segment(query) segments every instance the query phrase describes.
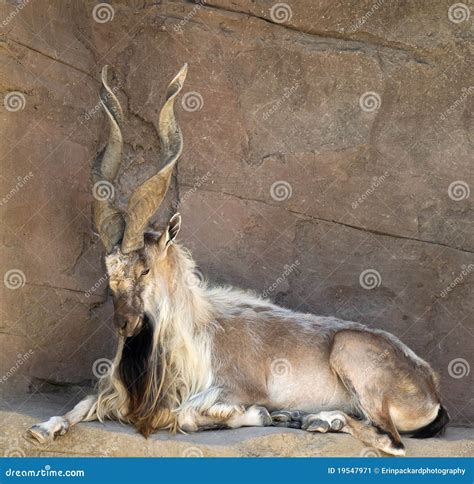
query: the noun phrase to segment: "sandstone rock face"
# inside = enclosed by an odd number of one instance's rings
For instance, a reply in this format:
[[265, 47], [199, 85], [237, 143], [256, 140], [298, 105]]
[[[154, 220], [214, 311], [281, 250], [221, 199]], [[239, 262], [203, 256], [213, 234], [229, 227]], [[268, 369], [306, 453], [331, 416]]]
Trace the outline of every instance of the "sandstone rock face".
[[468, 423], [474, 418], [469, 392], [472, 385], [474, 251], [472, 151], [472, 20], [469, 9], [444, 0], [403, 2], [322, 0], [294, 0], [287, 2], [236, 0], [210, 0], [204, 3], [141, 0], [119, 1], [97, 8], [98, 2], [24, 2], [9, 0], [0, 5], [2, 67], [0, 71], [2, 143], [1, 211], [2, 278], [2, 318], [0, 329], [0, 395], [6, 400], [15, 393], [41, 390], [42, 385], [86, 384], [94, 379], [94, 361], [113, 355], [114, 340], [101, 247], [91, 223], [90, 166], [105, 140], [108, 126], [98, 103], [99, 73], [105, 63], [114, 67], [126, 116], [124, 160], [118, 187], [122, 207], [134, 186], [155, 171], [159, 156], [156, 123], [166, 84], [185, 61], [190, 72], [177, 109], [186, 144], [163, 210], [156, 218], [164, 221], [177, 206], [183, 217], [182, 242], [191, 249], [203, 273], [211, 280], [250, 288], [291, 308], [358, 321], [391, 331], [432, 364], [440, 374], [443, 397], [454, 421]]

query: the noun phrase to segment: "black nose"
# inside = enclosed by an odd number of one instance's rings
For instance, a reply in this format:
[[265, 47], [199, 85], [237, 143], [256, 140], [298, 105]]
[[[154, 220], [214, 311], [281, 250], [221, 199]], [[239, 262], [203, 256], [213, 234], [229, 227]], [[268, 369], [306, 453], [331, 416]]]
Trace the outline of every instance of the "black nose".
[[128, 324], [128, 318], [121, 316], [115, 316], [114, 321], [114, 323], [117, 329], [120, 330], [125, 330]]

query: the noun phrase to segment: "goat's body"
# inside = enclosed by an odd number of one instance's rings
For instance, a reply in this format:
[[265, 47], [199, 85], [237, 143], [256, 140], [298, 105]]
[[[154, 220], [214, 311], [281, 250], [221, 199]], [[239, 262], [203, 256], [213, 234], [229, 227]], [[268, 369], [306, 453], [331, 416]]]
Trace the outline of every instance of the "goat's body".
[[214, 384], [234, 403], [245, 405], [258, 404], [272, 410], [280, 408], [313, 412], [327, 410], [329, 405], [351, 413], [356, 410], [347, 391], [330, 367], [329, 358], [334, 335], [339, 330], [359, 325], [307, 314], [296, 313], [243, 293], [245, 292], [217, 291], [227, 296], [226, 304], [217, 305], [215, 326], [212, 331], [213, 365], [215, 369]]
[[333, 361], [344, 348], [336, 348], [334, 344], [348, 334], [357, 334], [366, 344], [359, 349], [361, 354], [351, 353], [344, 355], [360, 373], [365, 381], [378, 377], [377, 373], [393, 365], [395, 359], [402, 368], [400, 374], [392, 375], [393, 411], [396, 419], [396, 392], [403, 386], [412, 386], [411, 398], [419, 401], [412, 403], [422, 415], [419, 423], [411, 412], [411, 423], [399, 415], [398, 426], [400, 431], [410, 431], [422, 426], [435, 415], [439, 406], [436, 398], [428, 399], [436, 386], [435, 376], [428, 364], [415, 355], [409, 348], [391, 334], [356, 323], [337, 319], [294, 312], [259, 299], [245, 292], [228, 289], [216, 289], [209, 292], [209, 299], [215, 311], [215, 323], [210, 331], [212, 335], [213, 384], [229, 403], [247, 406], [255, 404], [263, 406], [270, 410], [283, 409], [314, 413], [331, 410], [339, 410], [362, 418], [368, 416], [350, 385], [344, 384], [342, 376]]
[[[380, 449], [393, 454], [405, 453], [398, 433], [425, 428], [438, 419], [441, 411], [436, 378], [430, 366], [390, 333], [339, 319], [295, 312], [275, 305], [250, 293], [230, 288], [210, 288], [205, 285], [188, 284], [194, 270], [194, 262], [187, 251], [175, 245], [169, 254], [167, 270], [173, 271], [174, 278], [164, 297], [157, 298], [151, 283], [145, 297], [145, 311], [150, 321], [136, 336], [120, 338], [113, 371], [100, 381], [98, 397], [79, 405], [64, 417], [56, 417], [30, 430], [30, 435], [39, 440], [53, 436], [81, 420], [113, 418], [131, 423], [146, 435], [161, 428], [188, 431], [212, 428], [272, 424], [267, 411], [279, 410], [304, 412], [303, 427], [314, 431], [343, 430]], [[107, 261], [110, 268], [121, 264], [121, 254]], [[447, 423], [445, 417], [440, 424], [432, 425], [439, 430]]]

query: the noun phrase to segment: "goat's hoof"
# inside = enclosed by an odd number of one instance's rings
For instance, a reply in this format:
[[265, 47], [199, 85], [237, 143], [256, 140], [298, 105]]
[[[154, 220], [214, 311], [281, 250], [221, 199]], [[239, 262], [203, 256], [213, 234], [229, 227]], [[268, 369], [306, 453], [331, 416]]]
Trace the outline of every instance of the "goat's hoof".
[[56, 436], [65, 434], [69, 430], [70, 426], [69, 422], [64, 417], [52, 417], [46, 422], [36, 424], [29, 428], [23, 436], [29, 441], [36, 444], [44, 444], [52, 442]]
[[339, 431], [344, 427], [345, 423], [345, 422], [340, 419], [336, 418], [337, 419], [332, 420], [330, 424], [331, 430], [335, 431]]
[[266, 408], [264, 407], [257, 406], [255, 407], [258, 411], [258, 413], [261, 420], [261, 425], [264, 426], [271, 426], [273, 422], [273, 420], [270, 414]]
[[279, 410], [281, 411], [275, 411], [270, 414], [274, 423], [286, 423], [292, 421], [291, 412], [283, 410]]
[[324, 433], [328, 432], [330, 428], [330, 424], [327, 421], [316, 418], [312, 417], [314, 418], [308, 418], [303, 424], [301, 428], [309, 432], [317, 432]]
[[45, 444], [53, 441], [54, 435], [49, 432], [39, 424], [36, 424], [29, 428], [25, 433], [24, 438], [30, 442], [37, 445], [40, 444]]
[[291, 420], [299, 422], [301, 422], [303, 418], [305, 415], [305, 413], [298, 410], [293, 410], [295, 411], [291, 411]]

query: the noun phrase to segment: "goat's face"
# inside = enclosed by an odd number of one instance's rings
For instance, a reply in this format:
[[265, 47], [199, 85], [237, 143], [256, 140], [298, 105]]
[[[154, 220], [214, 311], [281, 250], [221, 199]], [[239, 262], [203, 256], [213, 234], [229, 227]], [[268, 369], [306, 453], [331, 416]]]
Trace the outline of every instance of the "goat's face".
[[114, 323], [121, 336], [130, 337], [138, 333], [142, 327], [143, 319], [146, 313], [152, 313], [156, 311], [157, 301], [161, 293], [165, 292], [171, 282], [169, 278], [170, 270], [167, 255], [169, 247], [178, 233], [181, 220], [177, 213], [170, 221], [166, 229], [161, 234], [155, 232], [145, 234], [145, 244], [143, 248], [127, 254], [123, 253], [119, 247], [115, 248], [105, 259], [109, 279], [109, 286], [113, 295], [114, 309]]

